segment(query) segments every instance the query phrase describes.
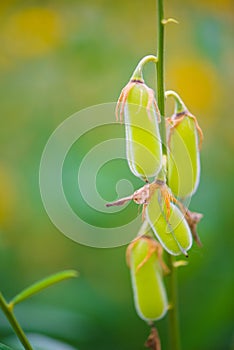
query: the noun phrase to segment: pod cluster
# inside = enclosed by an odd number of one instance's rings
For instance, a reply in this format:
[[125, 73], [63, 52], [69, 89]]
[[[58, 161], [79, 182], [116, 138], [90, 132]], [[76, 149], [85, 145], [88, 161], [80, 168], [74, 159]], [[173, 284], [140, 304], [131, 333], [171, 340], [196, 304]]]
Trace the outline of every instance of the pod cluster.
[[198, 213], [192, 213], [183, 203], [194, 194], [199, 184], [200, 172], [200, 151], [203, 135], [196, 118], [190, 113], [177, 93], [173, 91], [167, 91], [164, 97], [172, 97], [175, 102], [175, 113], [167, 119], [167, 154], [163, 156], [163, 148], [159, 130], [160, 114], [155, 97], [154, 91], [146, 85], [143, 78], [142, 69], [145, 64], [151, 61], [157, 62], [155, 56], [146, 56], [140, 61], [129, 82], [122, 90], [116, 108], [116, 119], [124, 122], [126, 141], [126, 155], [129, 167], [132, 173], [144, 181], [145, 185], [129, 196], [112, 203], [108, 203], [106, 206], [121, 205], [132, 199], [136, 204], [143, 205], [142, 214], [145, 228], [129, 246], [127, 250], [127, 259], [130, 270], [135, 305], [138, 315], [147, 322], [151, 322], [164, 316], [168, 308], [166, 291], [163, 274], [168, 271], [162, 257], [164, 251], [175, 256], [183, 255], [188, 257], [188, 252], [192, 245], [193, 238], [201, 246], [196, 227], [202, 215]]

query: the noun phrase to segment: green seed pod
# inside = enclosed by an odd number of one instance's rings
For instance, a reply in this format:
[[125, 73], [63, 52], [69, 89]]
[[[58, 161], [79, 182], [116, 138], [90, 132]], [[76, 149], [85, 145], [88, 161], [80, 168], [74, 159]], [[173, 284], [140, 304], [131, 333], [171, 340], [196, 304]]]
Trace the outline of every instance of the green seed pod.
[[177, 206], [170, 202], [170, 197], [167, 192], [163, 191], [167, 194], [167, 198], [163, 196], [165, 196], [160, 188], [155, 190], [151, 196], [148, 204], [146, 208], [146, 217], [154, 233], [161, 244], [168, 253], [174, 255], [179, 255], [182, 253], [187, 256], [187, 250], [189, 250], [192, 244], [192, 237], [190, 229], [183, 215]]
[[200, 177], [200, 160], [199, 147], [200, 149], [198, 132], [200, 136], [200, 140], [202, 140], [202, 132], [195, 117], [190, 114], [177, 94], [169, 92], [167, 95], [171, 95], [177, 99], [175, 114], [170, 118], [168, 120], [168, 184], [174, 194], [175, 195], [181, 198], [185, 198], [194, 194], [198, 186]]
[[144, 84], [136, 83], [132, 88], [129, 93], [124, 110], [126, 137], [126, 141], [127, 157], [130, 168], [134, 175], [143, 178], [144, 180], [157, 175], [162, 165], [162, 151], [158, 125], [156, 112], [153, 106], [149, 112], [147, 108], [149, 97], [148, 90]]
[[130, 169], [134, 175], [141, 178], [146, 181], [151, 177], [155, 177], [161, 169], [162, 163], [162, 148], [158, 124], [159, 114], [153, 90], [146, 86], [142, 77], [141, 69], [144, 62], [140, 62], [130, 81], [122, 91], [118, 102], [116, 111], [117, 115], [120, 114], [121, 119], [123, 114], [124, 116], [126, 139], [126, 150], [127, 158]]
[[169, 145], [168, 168], [168, 184], [172, 191], [175, 195], [181, 198], [185, 198], [192, 195], [196, 190], [198, 186], [199, 182], [200, 174], [200, 160], [198, 148], [197, 133], [195, 123], [193, 119], [186, 115], [184, 115], [184, 118], [178, 123], [176, 127], [170, 128]]
[[129, 263], [130, 267], [132, 284], [134, 296], [135, 307], [139, 317], [146, 321], [158, 320], [164, 316], [167, 310], [168, 306], [166, 293], [162, 277], [162, 268], [160, 264], [160, 258], [157, 253], [157, 247], [158, 243], [154, 240], [148, 237], [143, 236], [139, 239], [138, 239], [129, 246]]

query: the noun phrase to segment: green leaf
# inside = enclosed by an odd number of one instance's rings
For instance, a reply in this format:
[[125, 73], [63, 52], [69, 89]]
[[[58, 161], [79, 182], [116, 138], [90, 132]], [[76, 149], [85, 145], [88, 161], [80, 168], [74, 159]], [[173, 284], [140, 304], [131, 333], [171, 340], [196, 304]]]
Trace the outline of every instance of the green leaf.
[[12, 308], [17, 304], [21, 302], [35, 294], [57, 283], [67, 279], [76, 277], [78, 276], [78, 272], [74, 270], [66, 270], [49, 276], [33, 284], [18, 294], [11, 300], [9, 304]]
[[[33, 350], [78, 350], [78, 349], [60, 340], [50, 337], [46, 336], [36, 333], [30, 333], [32, 334], [28, 334], [28, 338], [31, 344], [32, 344]], [[11, 337], [7, 339], [12, 347], [11, 348], [7, 347], [1, 348], [0, 346], [0, 350], [20, 350], [24, 350], [23, 346], [19, 343], [17, 339]]]

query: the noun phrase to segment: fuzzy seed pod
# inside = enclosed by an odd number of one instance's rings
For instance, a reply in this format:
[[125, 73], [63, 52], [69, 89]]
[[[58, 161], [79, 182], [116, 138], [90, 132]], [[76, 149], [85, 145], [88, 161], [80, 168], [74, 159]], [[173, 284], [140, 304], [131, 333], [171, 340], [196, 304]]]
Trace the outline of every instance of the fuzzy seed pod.
[[[180, 98], [177, 102], [175, 113], [171, 118], [168, 118], [168, 173], [168, 184], [175, 196], [183, 199], [194, 194], [198, 186], [200, 177], [200, 155], [199, 150], [201, 145], [199, 145], [199, 135], [201, 144], [203, 135], [195, 117], [189, 113]], [[175, 98], [179, 98], [177, 94]]]
[[127, 158], [130, 169], [134, 175], [141, 178], [146, 181], [151, 177], [155, 177], [161, 169], [162, 163], [162, 148], [158, 124], [160, 117], [153, 90], [146, 86], [142, 77], [142, 76], [137, 69], [137, 73], [133, 76], [128, 84], [123, 89], [119, 98], [116, 110], [117, 120], [119, 115], [121, 120], [124, 114], [124, 118], [126, 139], [126, 150]]
[[135, 308], [140, 318], [146, 321], [158, 320], [164, 316], [167, 310], [168, 306], [166, 293], [162, 277], [162, 269], [159, 255], [163, 252], [158, 252], [158, 247], [160, 251], [159, 243], [149, 237], [144, 236], [134, 241], [128, 248], [128, 262], [130, 267], [132, 284], [134, 295]]
[[183, 215], [177, 206], [170, 201], [170, 196], [165, 188], [160, 189], [156, 189], [152, 195], [146, 208], [146, 217], [153, 231], [157, 238], [164, 248], [169, 254], [176, 255], [180, 255], [181, 253], [187, 256], [187, 250], [189, 250], [192, 244], [192, 236], [188, 225]]

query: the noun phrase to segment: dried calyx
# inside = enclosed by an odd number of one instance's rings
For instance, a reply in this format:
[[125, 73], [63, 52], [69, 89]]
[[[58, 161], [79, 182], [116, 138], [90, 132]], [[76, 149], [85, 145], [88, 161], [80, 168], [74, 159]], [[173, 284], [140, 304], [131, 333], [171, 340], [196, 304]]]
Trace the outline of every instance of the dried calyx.
[[178, 204], [178, 202], [172, 194], [170, 190], [163, 180], [158, 180], [150, 184], [147, 184], [141, 188], [135, 191], [133, 195], [124, 198], [112, 203], [108, 203], [107, 206], [121, 205], [131, 200], [138, 204], [143, 205], [143, 211], [142, 213], [143, 219], [146, 219], [159, 242], [168, 253], [174, 255], [178, 255], [183, 254], [187, 257], [188, 256], [187, 252], [190, 248], [192, 244], [192, 238], [189, 226], [186, 221], [183, 214], [178, 207], [174, 203]]

